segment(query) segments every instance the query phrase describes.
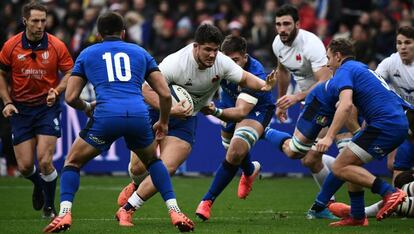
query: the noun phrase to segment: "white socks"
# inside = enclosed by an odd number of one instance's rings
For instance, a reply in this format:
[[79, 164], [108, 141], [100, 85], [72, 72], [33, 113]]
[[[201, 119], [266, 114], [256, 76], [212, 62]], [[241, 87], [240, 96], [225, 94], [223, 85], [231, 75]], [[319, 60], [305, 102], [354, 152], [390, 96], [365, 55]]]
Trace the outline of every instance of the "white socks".
[[334, 164], [335, 158], [329, 155], [325, 154], [323, 154], [322, 157], [322, 163], [328, 167], [329, 171], [331, 171], [332, 166], [333, 162]]
[[129, 203], [136, 209], [140, 208], [144, 203], [145, 202], [142, 198], [138, 196], [136, 192], [134, 192], [128, 200], [128, 204]]
[[175, 198], [171, 199], [170, 199], [165, 202], [167, 206], [168, 210], [173, 210], [179, 213], [181, 213], [181, 212], [178, 206], [177, 202]]
[[[312, 173], [312, 175], [315, 181], [319, 188], [321, 188], [326, 178], [330, 171], [326, 164], [324, 162], [323, 164], [323, 168], [317, 173]], [[336, 197], [332, 196], [331, 200], [335, 200], [335, 198]]]
[[375, 217], [378, 212], [382, 206], [382, 201], [383, 200], [379, 201], [378, 202], [371, 205], [367, 207], [365, 207], [365, 212], [368, 218], [369, 217]]
[[69, 213], [71, 212], [72, 202], [68, 201], [64, 201], [60, 203], [60, 210], [59, 215], [60, 217], [66, 215], [64, 214]]
[[41, 178], [46, 182], [50, 182], [54, 180], [58, 177], [58, 173], [57, 173], [56, 169], [51, 173], [47, 175], [41, 174], [40, 173]]

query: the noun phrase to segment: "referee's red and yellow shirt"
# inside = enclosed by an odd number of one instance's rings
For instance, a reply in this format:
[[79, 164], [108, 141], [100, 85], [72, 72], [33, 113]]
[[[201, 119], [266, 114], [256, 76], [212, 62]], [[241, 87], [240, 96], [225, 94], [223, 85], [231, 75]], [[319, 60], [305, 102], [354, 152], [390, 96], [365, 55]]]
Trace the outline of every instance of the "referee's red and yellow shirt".
[[31, 48], [27, 38], [25, 32], [21, 32], [8, 40], [4, 45], [0, 53], [0, 69], [11, 72], [11, 97], [13, 101], [29, 105], [37, 105], [46, 103], [47, 92], [50, 88], [54, 88], [59, 84], [59, 80], [58, 70], [65, 73], [73, 68], [73, 61], [64, 43], [51, 34], [45, 33], [40, 43], [36, 48]]

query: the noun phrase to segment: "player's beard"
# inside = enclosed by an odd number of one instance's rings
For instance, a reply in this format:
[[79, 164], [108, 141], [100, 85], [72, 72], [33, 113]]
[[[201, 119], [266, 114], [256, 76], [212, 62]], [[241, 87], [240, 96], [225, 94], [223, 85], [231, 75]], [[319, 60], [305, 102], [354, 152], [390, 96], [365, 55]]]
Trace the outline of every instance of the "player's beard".
[[197, 58], [195, 58], [198, 65], [199, 65], [199, 69], [205, 69], [211, 67], [212, 67], [212, 66], [214, 63], [210, 65], [211, 64], [208, 64], [204, 63], [200, 57], [200, 56], [197, 52], [196, 57]]
[[298, 32], [298, 28], [295, 26], [291, 33], [289, 35], [287, 39], [288, 40], [283, 41], [284, 44], [291, 45], [296, 37]]

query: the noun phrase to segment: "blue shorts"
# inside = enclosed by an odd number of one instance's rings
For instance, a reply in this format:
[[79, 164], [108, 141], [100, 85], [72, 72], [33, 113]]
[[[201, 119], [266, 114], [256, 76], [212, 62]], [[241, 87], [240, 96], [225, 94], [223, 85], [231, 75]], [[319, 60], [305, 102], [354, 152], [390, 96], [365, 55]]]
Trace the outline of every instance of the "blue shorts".
[[107, 117], [91, 118], [84, 129], [78, 135], [89, 144], [101, 151], [107, 151], [113, 142], [119, 138], [124, 137], [127, 146], [130, 150], [141, 149], [150, 145], [154, 140], [154, 136], [151, 123], [149, 116], [143, 116], [139, 117], [132, 116], [128, 117]]
[[363, 129], [354, 136], [348, 146], [362, 161], [367, 162], [371, 161], [373, 158], [377, 159], [381, 159], [387, 156], [391, 152], [406, 140], [408, 130], [405, 126], [400, 127], [397, 125], [391, 126], [376, 127], [369, 125]]
[[[169, 121], [168, 132], [167, 136], [173, 136], [178, 138], [187, 142], [192, 146], [195, 142], [195, 132], [197, 125], [197, 117], [195, 116], [191, 116], [184, 119], [170, 117]], [[149, 109], [152, 125], [156, 123], [158, 121], [159, 117], [159, 113], [158, 111], [153, 109]]]
[[[273, 114], [275, 110], [275, 106], [274, 105], [270, 105], [268, 106], [264, 106], [259, 108], [255, 108], [243, 119], [250, 119], [254, 120], [258, 122], [265, 128], [268, 126], [273, 116]], [[235, 127], [237, 123], [231, 122], [226, 122], [221, 126], [222, 131], [229, 133], [233, 133], [235, 129]]]
[[60, 103], [57, 103], [51, 107], [48, 107], [46, 104], [37, 106], [29, 106], [21, 104], [16, 103], [15, 106], [19, 112], [18, 114], [14, 114], [10, 117], [10, 121], [12, 128], [12, 136], [13, 146], [35, 137], [37, 135], [42, 135], [55, 136], [59, 138], [61, 135], [61, 124], [60, 119], [61, 107]]
[[332, 117], [320, 113], [321, 103], [315, 98], [309, 103], [304, 106], [302, 111], [298, 118], [296, 125], [296, 129], [298, 129], [307, 139], [311, 140], [315, 140], [322, 129], [330, 125], [332, 121]]
[[406, 171], [411, 170], [414, 166], [414, 143], [410, 142], [407, 138], [398, 148], [393, 167], [396, 170], [402, 171]]

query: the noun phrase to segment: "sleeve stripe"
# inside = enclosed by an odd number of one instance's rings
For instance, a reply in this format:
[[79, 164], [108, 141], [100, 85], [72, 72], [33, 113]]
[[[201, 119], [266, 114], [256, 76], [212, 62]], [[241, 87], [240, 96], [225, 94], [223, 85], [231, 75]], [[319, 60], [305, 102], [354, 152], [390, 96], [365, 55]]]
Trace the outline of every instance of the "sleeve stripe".
[[84, 74], [76, 72], [72, 72], [71, 75], [72, 76], [78, 76], [86, 80], [87, 80], [87, 78]]
[[341, 87], [339, 90], [339, 92], [341, 92], [346, 89], [351, 89], [352, 91], [352, 87], [350, 86], [343, 86], [345, 87]]
[[145, 75], [145, 79], [147, 79], [149, 75], [153, 72], [158, 71], [160, 71], [158, 67], [155, 67], [147, 71], [147, 73]]

